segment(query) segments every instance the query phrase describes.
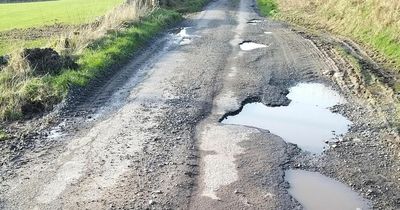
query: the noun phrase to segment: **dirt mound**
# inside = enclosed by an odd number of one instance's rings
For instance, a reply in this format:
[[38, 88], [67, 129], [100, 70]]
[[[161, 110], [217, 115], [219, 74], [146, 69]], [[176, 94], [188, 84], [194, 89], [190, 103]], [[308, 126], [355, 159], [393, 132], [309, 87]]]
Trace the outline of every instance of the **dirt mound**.
[[36, 48], [32, 49], [25, 49], [23, 52], [23, 56], [24, 56], [36, 75], [56, 74], [60, 72], [64, 68], [74, 69], [78, 68], [78, 66], [71, 57], [61, 56], [54, 50], [50, 48]]
[[21, 108], [22, 113], [26, 116], [33, 115], [33, 114], [37, 114], [41, 113], [45, 111], [45, 106], [42, 102], [38, 101], [33, 101], [31, 102], [25, 103]]
[[9, 56], [0, 56], [0, 71], [1, 69], [1, 68], [7, 66], [9, 60]]

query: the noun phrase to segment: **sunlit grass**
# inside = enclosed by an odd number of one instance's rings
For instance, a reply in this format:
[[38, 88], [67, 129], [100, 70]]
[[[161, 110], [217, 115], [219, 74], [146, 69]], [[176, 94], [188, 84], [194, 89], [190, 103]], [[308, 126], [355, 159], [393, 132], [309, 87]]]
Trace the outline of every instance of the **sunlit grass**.
[[52, 25], [56, 23], [71, 24], [77, 24], [91, 22], [97, 17], [102, 15], [112, 8], [123, 2], [125, 0], [57, 0], [53, 1], [30, 2], [24, 3], [14, 3], [0, 4], [0, 31], [3, 31], [17, 28], [18, 29], [23, 28], [38, 27], [46, 25]]
[[[327, 0], [323, 1], [319, 0], [276, 0], [279, 7], [279, 12], [278, 17], [282, 18], [300, 25], [305, 25], [309, 27], [326, 30], [349, 37], [361, 43], [372, 51], [373, 51], [377, 59], [389, 67], [400, 70], [400, 1], [386, 0]], [[266, 0], [257, 0], [261, 2]]]

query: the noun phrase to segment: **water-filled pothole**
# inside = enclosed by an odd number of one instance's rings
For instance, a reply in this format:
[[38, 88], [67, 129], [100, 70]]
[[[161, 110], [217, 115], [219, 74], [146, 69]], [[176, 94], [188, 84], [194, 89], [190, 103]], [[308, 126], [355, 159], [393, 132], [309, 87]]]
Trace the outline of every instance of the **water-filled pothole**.
[[250, 51], [256, 49], [262, 48], [266, 48], [267, 46], [263, 44], [259, 44], [251, 41], [245, 41], [241, 43], [240, 42], [240, 46], [239, 44], [241, 50], [246, 51]]
[[221, 122], [225, 124], [233, 124], [249, 126], [265, 129], [281, 137], [287, 141], [296, 144], [301, 148], [316, 154], [321, 153], [327, 144], [325, 142], [333, 139], [337, 135], [341, 135], [346, 133], [351, 122], [343, 116], [337, 113], [332, 113], [328, 108], [335, 105], [344, 103], [346, 100], [335, 91], [319, 83], [302, 83], [294, 87], [290, 88], [287, 97], [292, 100], [288, 106], [274, 107], [268, 107], [261, 103], [250, 103], [245, 105], [239, 114], [233, 116], [229, 116]]
[[190, 33], [191, 27], [184, 27], [176, 34], [176, 38], [179, 45], [186, 45], [190, 44], [193, 40], [193, 38], [197, 38], [200, 36], [194, 35], [193, 35]]
[[369, 202], [353, 191], [346, 185], [315, 172], [311, 172], [300, 170], [288, 170], [285, 174], [285, 180], [290, 183], [289, 193], [305, 208], [303, 209], [312, 210], [362, 210], [369, 209]]
[[246, 22], [249, 24], [254, 25], [256, 25], [258, 23], [265, 22], [263, 20], [257, 19], [252, 19]]

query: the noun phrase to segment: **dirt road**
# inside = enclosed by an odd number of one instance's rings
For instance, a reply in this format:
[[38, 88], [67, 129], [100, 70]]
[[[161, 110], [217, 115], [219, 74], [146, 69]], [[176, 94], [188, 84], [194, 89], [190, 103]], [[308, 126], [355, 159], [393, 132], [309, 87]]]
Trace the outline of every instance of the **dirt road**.
[[[239, 110], [245, 102], [259, 101], [272, 106], [287, 105], [287, 89], [297, 83], [314, 81], [324, 83], [328, 86], [337, 87], [325, 73], [339, 70], [331, 59], [311, 42], [281, 23], [261, 18], [256, 14], [254, 1], [217, 0], [209, 4], [204, 11], [188, 17], [184, 24], [185, 28], [177, 34], [167, 34], [156, 41], [107, 82], [88, 95], [77, 97], [78, 102], [57, 113], [61, 124], [45, 132], [50, 134], [31, 141], [36, 145], [15, 160], [18, 166], [3, 161], [1, 172], [0, 207], [4, 209], [246, 209], [301, 209], [300, 204], [287, 193], [288, 184], [284, 179], [285, 170], [292, 166], [318, 171], [348, 184], [372, 200], [377, 208], [397, 209], [400, 201], [396, 170], [400, 170], [394, 151], [381, 144], [381, 134], [391, 134], [388, 130], [377, 130], [374, 126], [382, 125], [379, 117], [360, 101], [355, 100], [344, 86], [341, 90], [351, 104], [337, 109], [353, 121], [354, 127], [348, 135], [355, 136], [366, 130], [372, 132], [356, 139], [362, 142], [365, 138], [369, 140], [367, 147], [362, 143], [327, 151], [325, 156], [319, 158], [302, 153], [295, 145], [286, 143], [282, 138], [265, 130], [237, 125], [224, 125], [219, 122], [226, 114]], [[265, 46], [249, 51], [241, 49], [239, 45], [245, 41], [251, 41]], [[385, 166], [367, 167], [366, 161], [376, 163], [384, 161]], [[376, 147], [381, 148], [374, 157]], [[358, 159], [361, 150], [364, 157]], [[376, 170], [381, 175], [377, 179]], [[4, 149], [3, 153], [13, 151]]]

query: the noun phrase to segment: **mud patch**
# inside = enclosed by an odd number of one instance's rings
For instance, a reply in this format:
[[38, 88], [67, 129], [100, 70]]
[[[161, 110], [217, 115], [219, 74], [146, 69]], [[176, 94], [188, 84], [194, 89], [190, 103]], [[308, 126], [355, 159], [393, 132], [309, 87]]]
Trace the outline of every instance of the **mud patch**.
[[45, 111], [45, 106], [42, 102], [38, 101], [29, 101], [31, 102], [26, 102], [25, 104], [21, 106], [21, 111], [23, 114], [23, 115], [27, 116], [35, 114], [37, 114], [41, 113]]
[[318, 210], [322, 209], [327, 210], [335, 210], [339, 209], [348, 210], [363, 210], [370, 209], [370, 205], [369, 202], [345, 185], [339, 182], [315, 172], [311, 172], [300, 170], [288, 170], [285, 174], [285, 178], [290, 184], [289, 192], [306, 210]]
[[74, 69], [78, 68], [78, 64], [77, 64], [69, 57], [60, 56], [56, 51], [50, 48], [36, 48], [32, 49], [26, 49], [22, 52], [23, 58], [24, 56], [32, 69], [34, 69], [34, 74], [38, 75], [55, 74], [59, 73], [63, 68]]
[[250, 103], [245, 105], [240, 113], [234, 116], [229, 116], [221, 122], [227, 124], [233, 124], [249, 126], [268, 130], [275, 134], [280, 136], [287, 141], [296, 144], [304, 150], [317, 154], [321, 153], [326, 146], [325, 142], [330, 141], [337, 135], [342, 135], [346, 133], [351, 122], [340, 114], [332, 113], [328, 108], [338, 104], [345, 103], [345, 99], [341, 97], [338, 93], [322, 84], [316, 83], [303, 83], [291, 88], [287, 97], [292, 101], [288, 106], [274, 107], [268, 107], [261, 103]]
[[4, 67], [8, 65], [9, 61], [9, 56], [0, 56], [0, 69], [1, 71], [2, 67]]
[[243, 42], [239, 44], [241, 50], [245, 51], [249, 51], [262, 48], [266, 48], [267, 46], [263, 44], [259, 44], [251, 41], [243, 41]]
[[78, 26], [71, 25], [67, 25], [58, 23], [57, 24], [40, 27], [35, 27], [23, 29], [14, 29], [6, 31], [1, 31], [0, 34], [0, 40], [33, 40], [43, 38], [56, 37], [62, 35], [71, 31], [77, 30]]

